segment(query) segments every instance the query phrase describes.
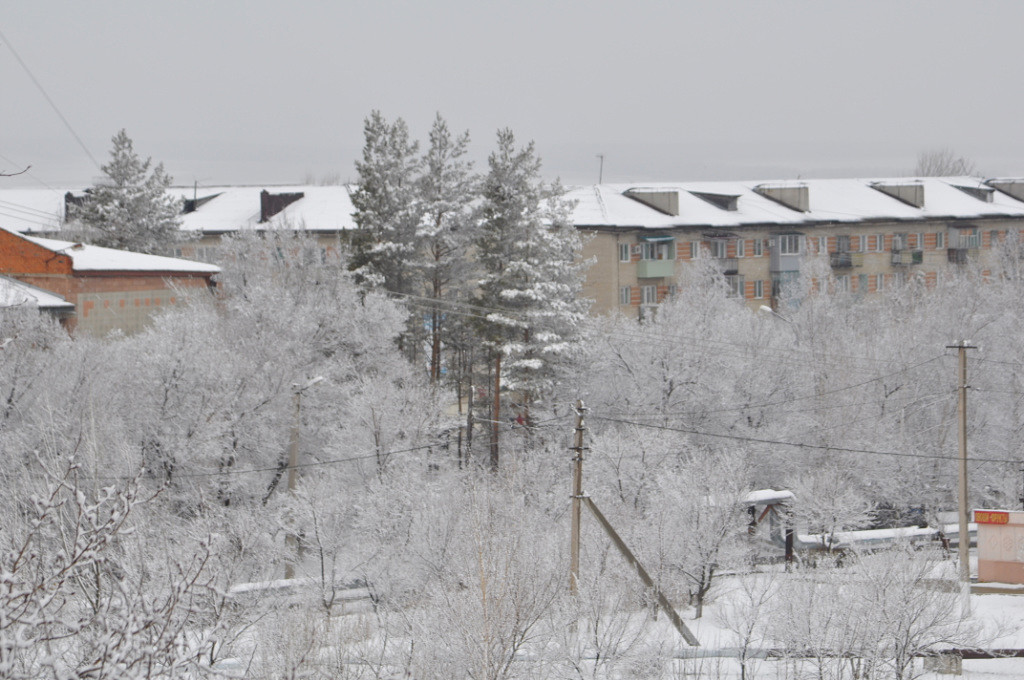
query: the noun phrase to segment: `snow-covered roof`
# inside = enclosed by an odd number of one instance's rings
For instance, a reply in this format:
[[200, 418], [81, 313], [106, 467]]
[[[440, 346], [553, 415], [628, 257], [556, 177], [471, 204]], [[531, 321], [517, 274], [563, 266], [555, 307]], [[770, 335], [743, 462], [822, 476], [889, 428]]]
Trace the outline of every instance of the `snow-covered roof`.
[[[301, 229], [316, 232], [332, 232], [356, 229], [352, 215], [355, 211], [347, 186], [278, 185], [273, 186], [178, 188], [174, 188], [170, 191], [183, 199], [195, 200], [198, 204], [194, 211], [182, 215], [182, 230], [194, 232], [217, 233], [280, 228]], [[300, 198], [290, 203], [266, 222], [261, 222], [261, 206], [260, 193], [265, 190], [271, 194], [302, 194]]]
[[764, 489], [749, 492], [744, 498], [743, 502], [748, 505], [773, 504], [794, 501], [794, 495], [791, 491], [783, 490]]
[[[571, 188], [567, 197], [576, 201], [572, 219], [578, 227], [664, 229], [673, 227], [724, 228], [759, 225], [799, 226], [826, 223], [846, 223], [999, 217], [1024, 218], [1024, 203], [992, 187], [997, 181], [971, 177], [903, 178], [813, 179], [797, 181], [688, 182], [633, 184], [605, 184]], [[807, 211], [797, 210], [764, 194], [787, 190], [806, 191]], [[919, 208], [893, 195], [903, 188], [913, 191], [916, 186], [923, 192], [923, 205]], [[649, 198], [658, 196], [672, 209], [656, 209]]]
[[39, 309], [62, 311], [69, 311], [74, 309], [74, 304], [67, 302], [63, 297], [28, 284], [5, 276], [0, 275], [0, 308], [23, 306], [33, 306]]
[[[319, 232], [334, 232], [355, 229], [355, 223], [352, 217], [355, 209], [350, 196], [350, 188], [345, 186], [289, 185], [260, 185], [252, 186], [173, 187], [167, 193], [183, 200], [195, 201], [198, 205], [193, 211], [181, 215], [182, 230], [190, 232], [221, 233], [256, 229], [293, 228]], [[84, 186], [68, 189], [0, 189], [0, 227], [19, 233], [52, 233], [61, 229], [65, 216], [64, 194], [69, 191], [76, 196], [84, 195]], [[290, 203], [266, 222], [261, 222], [261, 208], [260, 193], [265, 190], [271, 194], [302, 194], [301, 198]]]
[[164, 272], [209, 274], [219, 273], [220, 268], [214, 265], [182, 259], [151, 255], [59, 240], [35, 237], [22, 234], [21, 237], [54, 252], [58, 252], [71, 258], [73, 272], [100, 271]]

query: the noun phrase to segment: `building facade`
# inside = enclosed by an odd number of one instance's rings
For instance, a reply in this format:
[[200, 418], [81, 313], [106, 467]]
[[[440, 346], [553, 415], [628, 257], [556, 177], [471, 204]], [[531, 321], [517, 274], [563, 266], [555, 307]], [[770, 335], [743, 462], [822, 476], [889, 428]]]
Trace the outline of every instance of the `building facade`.
[[988, 180], [960, 177], [880, 180], [811, 180], [785, 183], [727, 182], [644, 185], [604, 185], [573, 189], [569, 196], [577, 202], [572, 219], [586, 237], [584, 255], [592, 260], [584, 289], [598, 313], [618, 312], [642, 317], [674, 293], [681, 272], [701, 257], [721, 273], [732, 295], [745, 299], [751, 307], [776, 304], [790, 282], [796, 280], [812, 261], [819, 263], [810, 285], [842, 293], [870, 295], [913, 278], [933, 286], [946, 272], [973, 265], [985, 271], [998, 245], [1012, 235], [1016, 240], [1024, 226], [1024, 180]]
[[207, 290], [214, 285], [213, 276], [220, 271], [218, 267], [200, 262], [128, 252], [64, 241], [27, 236], [0, 229], [0, 274], [59, 296], [75, 309], [63, 323], [75, 332], [103, 335], [115, 330], [132, 333], [145, 327], [152, 315], [161, 309], [180, 303], [191, 290]]

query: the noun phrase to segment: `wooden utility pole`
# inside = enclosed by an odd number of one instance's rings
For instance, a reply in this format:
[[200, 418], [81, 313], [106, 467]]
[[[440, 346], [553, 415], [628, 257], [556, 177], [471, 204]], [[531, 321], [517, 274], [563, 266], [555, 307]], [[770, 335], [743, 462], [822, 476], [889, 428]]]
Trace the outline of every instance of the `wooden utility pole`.
[[699, 642], [682, 620], [672, 604], [658, 587], [640, 562], [628, 547], [590, 497], [585, 497], [583, 500], [622, 555], [631, 566], [636, 569], [638, 575], [647, 588], [653, 592], [659, 604], [669, 617], [674, 626], [687, 643], [691, 646], [699, 646]]
[[[305, 390], [322, 381], [323, 377], [317, 377], [302, 385], [292, 384], [293, 393], [294, 419], [290, 433], [289, 440], [288, 489], [289, 495], [293, 495], [297, 487], [297, 469], [299, 462], [299, 445], [301, 422], [301, 395]], [[287, 533], [285, 539], [287, 551], [289, 556], [286, 561], [284, 579], [294, 579], [295, 565], [302, 557], [297, 534], [292, 530]]]
[[699, 646], [699, 641], [687, 627], [669, 600], [657, 586], [644, 567], [590, 497], [584, 494], [582, 488], [582, 465], [584, 452], [583, 439], [585, 430], [584, 421], [585, 408], [581, 399], [576, 404], [576, 426], [574, 434], [574, 460], [572, 510], [572, 526], [570, 568], [570, 589], [574, 596], [578, 590], [581, 505], [585, 504], [626, 561], [635, 569], [642, 582], [654, 594], [657, 601], [677, 630], [687, 643], [692, 646]]
[[968, 524], [968, 482], [967, 459], [967, 349], [977, 349], [963, 340], [956, 345], [946, 346], [950, 349], [957, 349], [959, 361], [958, 380], [959, 384], [958, 415], [959, 446], [958, 475], [958, 501], [959, 509], [958, 544], [959, 574], [961, 583], [970, 584], [969, 546], [970, 540]]
[[[289, 441], [288, 488], [289, 495], [294, 495], [297, 485], [297, 471], [299, 452], [299, 446], [301, 415], [301, 391], [297, 385], [293, 385], [294, 392], [293, 397], [294, 419], [290, 433]], [[295, 571], [295, 564], [298, 560], [298, 541], [294, 528], [286, 534], [286, 559], [284, 579], [294, 579]]]
[[578, 400], [576, 407], [576, 426], [574, 434], [574, 443], [572, 449], [574, 453], [573, 461], [574, 465], [573, 474], [572, 509], [571, 536], [570, 574], [570, 591], [574, 597], [578, 591], [581, 511], [582, 501], [582, 467], [584, 456], [583, 438], [584, 432], [584, 416], [585, 410], [582, 400]]

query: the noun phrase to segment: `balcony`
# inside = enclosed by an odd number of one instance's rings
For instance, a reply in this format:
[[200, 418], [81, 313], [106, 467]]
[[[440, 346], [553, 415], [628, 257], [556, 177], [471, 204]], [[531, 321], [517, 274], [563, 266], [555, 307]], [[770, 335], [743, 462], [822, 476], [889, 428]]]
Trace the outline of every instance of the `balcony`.
[[716, 265], [718, 266], [720, 272], [724, 275], [734, 275], [738, 273], [739, 267], [739, 262], [738, 258], [720, 257], [722, 258], [715, 258]]
[[863, 253], [839, 252], [833, 252], [829, 254], [830, 264], [833, 269], [843, 269], [863, 266]]
[[659, 260], [640, 260], [637, 264], [637, 278], [650, 278], [675, 277], [674, 260], [668, 259], [661, 259]]
[[953, 264], [962, 265], [967, 264], [971, 259], [976, 259], [978, 255], [978, 248], [949, 248], [947, 252], [948, 256], [948, 262]]
[[893, 250], [891, 254], [891, 263], [893, 266], [916, 265], [923, 263], [923, 251], [919, 250], [907, 250]]

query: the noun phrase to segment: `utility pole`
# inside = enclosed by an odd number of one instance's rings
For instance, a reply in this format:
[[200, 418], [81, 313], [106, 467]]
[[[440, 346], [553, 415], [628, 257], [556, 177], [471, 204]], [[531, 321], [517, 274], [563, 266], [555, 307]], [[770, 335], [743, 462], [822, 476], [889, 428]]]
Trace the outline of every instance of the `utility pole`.
[[962, 339], [957, 345], [946, 346], [950, 349], [957, 349], [959, 362], [958, 373], [959, 388], [958, 413], [959, 451], [958, 467], [959, 471], [958, 478], [959, 526], [958, 531], [959, 538], [958, 545], [959, 573], [961, 582], [969, 586], [970, 581], [968, 511], [967, 432], [967, 349], [977, 349]]
[[572, 449], [575, 453], [573, 460], [574, 465], [573, 478], [570, 569], [570, 591], [574, 597], [578, 591], [580, 540], [580, 535], [582, 500], [582, 467], [584, 456], [583, 436], [584, 432], [584, 416], [585, 410], [582, 400], [578, 400], [576, 407], [576, 426], [574, 434], [574, 444]]
[[599, 168], [599, 184], [603, 184], [603, 171], [604, 157], [605, 157], [603, 153], [597, 155], [600, 161]]
[[[294, 495], [297, 488], [297, 469], [299, 462], [299, 445], [301, 422], [301, 395], [306, 390], [324, 379], [318, 376], [303, 385], [293, 384], [293, 396], [294, 418], [289, 438], [288, 489], [289, 495]], [[297, 534], [290, 530], [285, 539], [288, 555], [294, 555], [294, 562], [290, 560], [286, 562], [284, 578], [289, 580], [295, 577], [295, 563], [301, 558]]]
[[580, 399], [576, 407], [577, 418], [572, 450], [576, 453], [574, 461], [572, 509], [572, 539], [570, 565], [570, 586], [573, 596], [577, 593], [578, 583], [580, 532], [580, 506], [585, 504], [625, 560], [636, 572], [643, 583], [654, 595], [659, 606], [665, 611], [673, 625], [688, 644], [692, 646], [699, 646], [698, 640], [687, 627], [672, 604], [656, 584], [644, 567], [591, 498], [582, 492], [582, 465], [585, 448], [583, 442], [585, 407]]

